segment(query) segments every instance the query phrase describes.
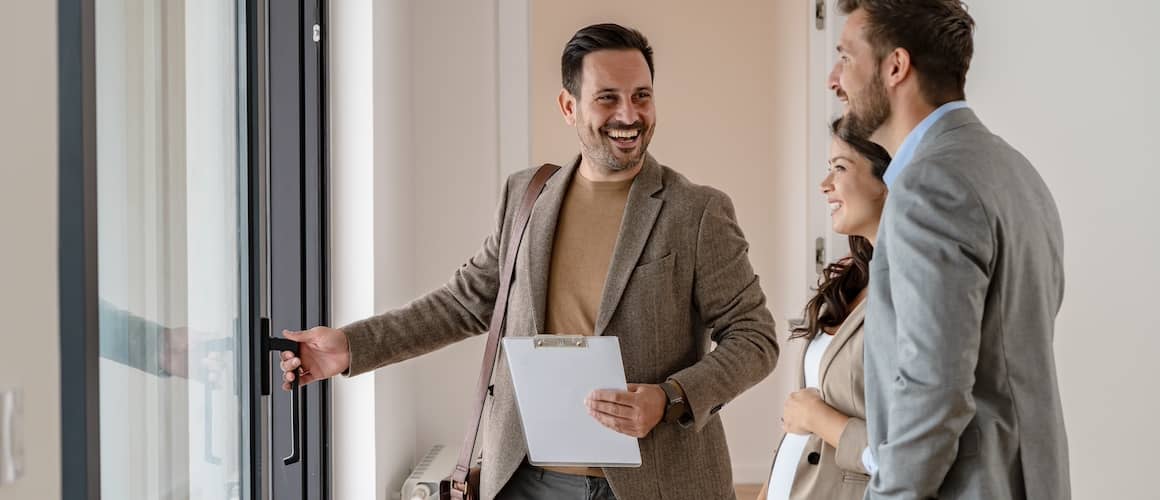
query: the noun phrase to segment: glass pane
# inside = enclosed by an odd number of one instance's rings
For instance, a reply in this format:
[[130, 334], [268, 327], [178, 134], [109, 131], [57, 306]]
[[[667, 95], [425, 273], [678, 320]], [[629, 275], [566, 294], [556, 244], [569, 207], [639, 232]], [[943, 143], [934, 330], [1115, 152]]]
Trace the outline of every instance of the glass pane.
[[246, 190], [239, 113], [244, 107], [238, 60], [239, 21], [237, 0], [96, 0], [96, 55], [99, 284], [100, 304], [100, 432], [102, 497], [113, 499], [239, 499], [250, 456], [242, 416], [248, 392], [240, 379], [246, 371], [243, 344], [245, 321], [241, 321], [247, 280], [242, 275], [246, 226], [241, 211]]

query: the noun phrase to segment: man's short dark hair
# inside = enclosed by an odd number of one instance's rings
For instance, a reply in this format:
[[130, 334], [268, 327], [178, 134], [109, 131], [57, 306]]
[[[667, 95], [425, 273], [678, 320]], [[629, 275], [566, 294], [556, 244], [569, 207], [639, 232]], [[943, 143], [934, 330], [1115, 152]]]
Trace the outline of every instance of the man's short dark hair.
[[848, 15], [859, 9], [866, 11], [868, 21], [865, 30], [866, 39], [874, 49], [879, 62], [896, 48], [904, 48], [910, 55], [911, 64], [920, 74], [920, 90], [929, 103], [936, 106], [955, 100], [964, 98], [966, 76], [973, 53], [973, 39], [974, 21], [960, 0], [839, 0], [838, 7], [841, 12]]
[[573, 96], [579, 97], [582, 78], [584, 57], [590, 53], [602, 50], [637, 50], [641, 52], [649, 68], [651, 79], [655, 74], [652, 49], [644, 35], [634, 29], [614, 24], [596, 24], [584, 28], [576, 32], [566, 45], [564, 49], [561, 62], [563, 87]]

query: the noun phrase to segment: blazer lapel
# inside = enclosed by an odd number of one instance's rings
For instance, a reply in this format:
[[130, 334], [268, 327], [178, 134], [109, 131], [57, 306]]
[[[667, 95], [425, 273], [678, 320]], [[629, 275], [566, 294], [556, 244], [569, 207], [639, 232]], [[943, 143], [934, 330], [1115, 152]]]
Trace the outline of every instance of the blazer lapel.
[[[801, 344], [800, 356], [798, 356], [794, 379], [795, 381], [794, 390], [800, 390], [805, 388], [805, 360], [811, 341], [805, 337], [799, 337], [794, 340]], [[790, 335], [794, 334], [790, 331]]]
[[549, 180], [534, 208], [526, 228], [525, 241], [517, 257], [516, 274], [526, 276], [530, 286], [526, 288], [528, 295], [529, 303], [533, 304], [533, 324], [535, 328], [533, 334], [543, 333], [545, 326], [547, 290], [551, 263], [551, 256], [559, 213], [570, 183], [580, 161], [578, 157]]
[[[794, 390], [800, 390], [806, 388], [805, 370], [807, 353], [812, 342], [811, 338], [803, 337], [797, 337], [792, 340], [801, 344], [800, 354], [797, 359], [797, 364], [794, 379]], [[824, 314], [828, 306], [824, 303], [819, 307], [818, 316]], [[790, 323], [790, 330], [789, 335], [794, 335], [793, 329], [796, 325]], [[815, 336], [825, 334], [822, 332], [815, 332]], [[804, 324], [806, 320], [803, 317], [801, 320]]]
[[614, 314], [633, 271], [647, 242], [664, 201], [652, 196], [663, 189], [662, 176], [662, 169], [650, 155], [646, 155], [644, 165], [631, 186], [625, 210], [610, 266], [605, 282], [595, 326], [595, 335], [602, 335]]
[[819, 368], [819, 387], [825, 379], [827, 373], [838, 352], [841, 351], [844, 346], [858, 329], [862, 326], [865, 316], [865, 310], [868, 300], [864, 299], [858, 304], [841, 325], [823, 355]]

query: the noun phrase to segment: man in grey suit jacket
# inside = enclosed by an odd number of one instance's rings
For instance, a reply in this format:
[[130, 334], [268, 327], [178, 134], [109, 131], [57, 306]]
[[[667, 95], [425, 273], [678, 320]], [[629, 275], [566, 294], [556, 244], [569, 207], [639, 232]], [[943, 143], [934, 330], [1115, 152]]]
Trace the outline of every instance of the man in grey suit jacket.
[[1064, 500], [1070, 497], [1067, 444], [1053, 354], [1054, 322], [1064, 294], [1062, 231], [1058, 212], [1047, 186], [1025, 157], [987, 130], [965, 103], [963, 88], [972, 53], [973, 20], [957, 0], [841, 0], [838, 7], [849, 16], [840, 41], [839, 84], [848, 99], [848, 123], [852, 132], [877, 139], [895, 157], [885, 176], [889, 191], [872, 262], [865, 342], [866, 398], [869, 447], [862, 460], [874, 472], [865, 497], [899, 499], [953, 498], [997, 500], [1022, 498]]
[[[580, 30], [566, 46], [562, 60], [564, 86], [558, 102], [566, 122], [577, 129], [582, 154], [550, 179], [533, 211], [517, 258], [506, 323], [506, 336], [563, 333], [619, 336], [629, 388], [627, 392], [595, 391], [587, 403], [592, 416], [608, 427], [640, 439], [642, 467], [545, 471], [525, 463], [525, 443], [506, 362], [496, 363], [491, 409], [483, 426], [481, 498], [610, 499], [718, 499], [734, 497], [729, 454], [718, 411], [724, 404], [772, 372], [778, 353], [773, 321], [747, 255], [748, 248], [728, 197], [716, 189], [695, 185], [645, 152], [654, 128], [652, 51], [642, 34], [616, 25], [596, 25]], [[509, 250], [515, 212], [534, 170], [525, 170], [507, 179], [496, 222], [482, 248], [441, 288], [402, 307], [339, 329], [321, 327], [286, 335], [301, 344], [301, 359], [283, 352], [284, 379], [289, 383], [298, 369], [303, 383], [345, 372], [350, 376], [413, 357], [486, 331], [499, 288], [500, 265]]]

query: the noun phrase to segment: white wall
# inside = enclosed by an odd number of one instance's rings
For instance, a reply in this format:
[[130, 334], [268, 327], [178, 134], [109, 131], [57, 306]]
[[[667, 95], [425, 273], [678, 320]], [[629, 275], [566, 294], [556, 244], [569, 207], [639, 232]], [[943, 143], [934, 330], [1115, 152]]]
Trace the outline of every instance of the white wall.
[[[409, 1], [352, 0], [330, 3], [329, 50], [330, 63], [331, 225], [332, 316], [334, 325], [342, 325], [405, 303], [412, 293], [410, 265], [413, 258], [407, 236], [412, 227], [409, 215], [411, 180]], [[412, 370], [404, 366], [394, 366], [355, 378], [335, 378], [332, 402], [332, 453], [334, 477], [331, 491], [335, 498], [392, 498], [414, 463], [416, 420], [411, 404], [414, 394]]]
[[[806, 185], [805, 166], [806, 157], [807, 7], [806, 2], [772, 2], [761, 0], [733, 0], [717, 2], [710, 8], [699, 2], [593, 0], [586, 2], [535, 2], [532, 7], [532, 158], [537, 161], [567, 161], [578, 152], [576, 132], [562, 121], [555, 100], [561, 87], [559, 59], [564, 45], [577, 29], [598, 22], [614, 22], [639, 29], [654, 47], [657, 132], [649, 149], [657, 159], [697, 182], [714, 186], [730, 194], [750, 246], [750, 255], [783, 339], [786, 316], [798, 314], [806, 297], [807, 269], [805, 211], [806, 197], [816, 192]], [[783, 363], [774, 376], [739, 397], [722, 411], [734, 467], [734, 480], [739, 483], [761, 483], [765, 478], [779, 434], [777, 415], [792, 380]]]
[[[336, 326], [396, 307], [447, 282], [454, 270], [475, 252], [493, 224], [494, 206], [498, 199], [500, 146], [497, 61], [498, 7], [495, 1], [462, 0], [380, 1], [331, 2], [331, 138], [333, 190], [332, 235], [333, 311]], [[482, 350], [480, 337], [420, 358], [336, 383], [334, 406], [335, 498], [391, 498], [417, 460], [434, 444], [459, 445]], [[508, 137], [504, 158], [526, 158], [526, 141]], [[526, 127], [526, 122], [513, 102], [504, 121], [514, 127]], [[519, 58], [505, 62], [518, 71]], [[365, 439], [373, 429], [375, 440]]]
[[968, 80], [967, 97], [985, 124], [1021, 151], [1035, 164], [1052, 190], [1061, 213], [1065, 234], [1066, 295], [1056, 330], [1056, 356], [1070, 447], [1074, 498], [1138, 498], [1153, 490], [1160, 436], [1154, 431], [1156, 415], [1160, 413], [1155, 368], [1160, 352], [1160, 338], [1148, 317], [1156, 306], [1156, 283], [1160, 283], [1160, 226], [1155, 217], [1155, 189], [1160, 183], [1160, 151], [1156, 148], [1160, 107], [1160, 67], [1155, 53], [1160, 41], [1154, 22], [1160, 18], [1160, 4], [1146, 0], [1129, 0], [1107, 3], [1078, 0], [1023, 0], [1016, 2], [977, 0], [970, 6], [977, 23], [976, 52]]
[[19, 19], [0, 30], [0, 59], [8, 70], [0, 81], [0, 146], [0, 227], [5, 235], [0, 250], [0, 316], [6, 319], [2, 334], [5, 347], [0, 350], [0, 387], [19, 387], [24, 393], [23, 437], [26, 475], [16, 483], [0, 487], [0, 498], [59, 498], [61, 489], [60, 420], [57, 237], [58, 122], [57, 117], [57, 2], [8, 2], [4, 8], [9, 19]]

